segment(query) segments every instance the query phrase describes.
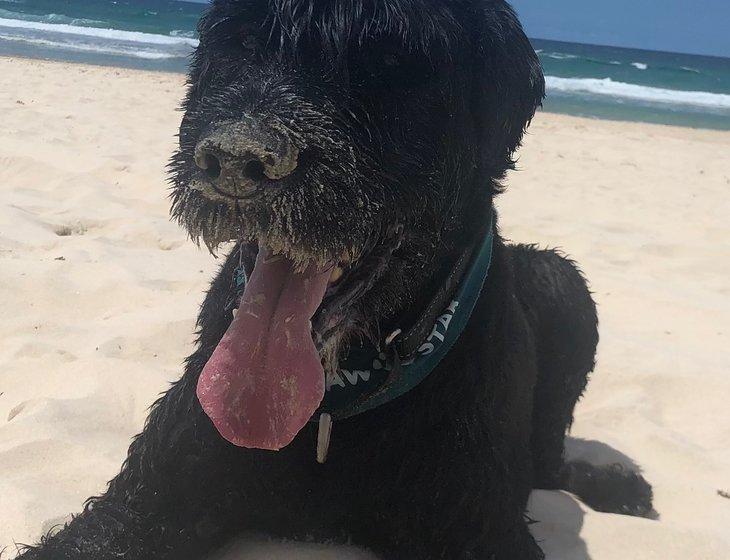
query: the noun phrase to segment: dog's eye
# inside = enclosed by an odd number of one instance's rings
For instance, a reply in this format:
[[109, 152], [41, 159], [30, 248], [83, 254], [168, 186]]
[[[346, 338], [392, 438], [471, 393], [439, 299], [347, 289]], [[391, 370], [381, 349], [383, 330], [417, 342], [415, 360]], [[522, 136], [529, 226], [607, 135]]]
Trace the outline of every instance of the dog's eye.
[[382, 61], [384, 65], [391, 68], [398, 67], [401, 62], [400, 58], [394, 54], [385, 54]]
[[398, 86], [410, 88], [417, 88], [429, 82], [432, 74], [432, 69], [429, 62], [416, 56], [411, 56], [403, 57], [396, 55], [388, 55], [383, 60], [383, 65], [382, 78], [392, 86]]
[[257, 45], [255, 36], [254, 36], [246, 31], [242, 31], [240, 37], [240, 44], [246, 51], [251, 52], [255, 50]]
[[427, 58], [414, 52], [410, 52], [401, 45], [384, 44], [386, 45], [374, 45], [364, 53], [353, 53], [350, 63], [352, 82], [356, 87], [363, 89], [382, 89], [380, 88], [414, 90], [423, 86], [429, 82], [432, 74], [431, 64]]

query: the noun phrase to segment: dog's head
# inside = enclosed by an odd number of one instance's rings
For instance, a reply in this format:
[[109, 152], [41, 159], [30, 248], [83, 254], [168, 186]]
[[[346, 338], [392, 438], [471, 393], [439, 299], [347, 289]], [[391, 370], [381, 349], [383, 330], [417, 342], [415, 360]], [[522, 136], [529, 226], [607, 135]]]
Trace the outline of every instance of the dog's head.
[[[499, 0], [215, 0], [199, 24], [200, 45], [194, 55], [180, 133], [180, 148], [173, 158], [173, 213], [195, 238], [201, 238], [211, 249], [223, 242], [242, 238], [282, 253], [301, 265], [314, 261], [339, 265], [332, 278], [340, 278], [339, 292], [347, 291], [349, 281], [385, 287], [386, 268], [400, 285], [368, 299], [375, 319], [385, 320], [397, 301], [406, 303], [416, 290], [402, 275], [422, 277], [463, 226], [477, 205], [483, 214], [507, 169], [525, 128], [545, 94], [539, 62], [510, 6]], [[325, 331], [342, 322], [362, 322], [339, 307], [336, 318], [327, 317]], [[349, 306], [364, 298], [348, 297]]]
[[199, 24], [200, 44], [194, 55], [180, 133], [180, 146], [172, 161], [173, 213], [194, 238], [201, 238], [211, 248], [231, 240], [243, 240], [285, 258], [299, 271], [311, 266], [332, 268], [330, 283], [313, 319], [315, 341], [326, 364], [334, 365], [342, 342], [354, 333], [368, 335], [416, 300], [438, 267], [475, 229], [475, 220], [485, 216], [527, 125], [544, 95], [544, 83], [539, 63], [512, 9], [503, 0], [215, 0]]

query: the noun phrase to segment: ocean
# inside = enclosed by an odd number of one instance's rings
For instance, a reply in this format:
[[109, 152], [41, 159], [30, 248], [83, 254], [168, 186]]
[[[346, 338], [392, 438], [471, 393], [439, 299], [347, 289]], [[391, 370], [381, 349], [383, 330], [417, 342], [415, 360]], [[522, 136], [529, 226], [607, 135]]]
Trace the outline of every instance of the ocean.
[[[730, 59], [560, 42], [534, 39], [533, 44], [544, 66], [548, 89], [544, 110], [575, 115], [618, 120], [641, 121], [704, 128], [730, 130]], [[0, 0], [0, 54], [14, 55], [167, 71], [184, 72], [190, 51], [197, 44], [195, 24], [205, 5], [177, 0]]]

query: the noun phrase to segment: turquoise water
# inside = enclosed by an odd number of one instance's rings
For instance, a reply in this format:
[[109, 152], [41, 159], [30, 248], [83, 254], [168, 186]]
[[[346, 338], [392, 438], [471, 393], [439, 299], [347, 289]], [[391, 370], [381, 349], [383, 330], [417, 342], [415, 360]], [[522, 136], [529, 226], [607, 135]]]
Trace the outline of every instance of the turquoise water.
[[20, 19], [30, 21], [109, 28], [167, 35], [178, 29], [193, 37], [196, 22], [204, 8], [203, 4], [171, 0], [0, 0], [0, 18]]
[[546, 75], [548, 94], [545, 104], [546, 110], [577, 115], [623, 120], [633, 120], [707, 128], [730, 130], [730, 59], [723, 58], [568, 43], [535, 39], [533, 43], [541, 60]]
[[[544, 66], [548, 88], [545, 110], [583, 116], [623, 120], [631, 120], [730, 130], [730, 59], [557, 42], [534, 39], [533, 43]], [[204, 5], [173, 0], [0, 0], [0, 54], [6, 54], [171, 71], [185, 71], [188, 55], [196, 44], [195, 25]]]
[[169, 0], [0, 0], [0, 53], [108, 65], [183, 72], [186, 68], [188, 54], [197, 43], [195, 28], [198, 19], [204, 8], [202, 4]]

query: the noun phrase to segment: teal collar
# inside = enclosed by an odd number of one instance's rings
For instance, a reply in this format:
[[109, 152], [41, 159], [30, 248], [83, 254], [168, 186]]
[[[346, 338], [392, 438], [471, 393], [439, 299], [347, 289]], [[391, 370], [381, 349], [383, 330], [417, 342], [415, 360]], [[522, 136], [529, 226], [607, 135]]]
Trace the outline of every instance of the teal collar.
[[329, 415], [330, 420], [341, 420], [366, 412], [396, 399], [417, 386], [433, 371], [453, 346], [466, 326], [481, 292], [491, 265], [494, 236], [494, 212], [483, 230], [481, 242], [466, 252], [455, 266], [446, 281], [447, 285], [428, 308], [440, 305], [433, 312], [426, 311], [407, 334], [398, 329], [391, 333], [381, 344], [380, 350], [368, 343], [351, 348], [347, 358], [341, 362], [339, 371], [327, 375], [325, 396], [320, 408], [313, 417], [313, 422], [323, 415]]

